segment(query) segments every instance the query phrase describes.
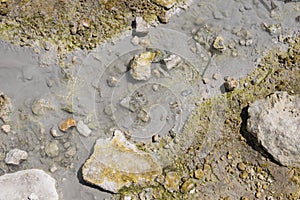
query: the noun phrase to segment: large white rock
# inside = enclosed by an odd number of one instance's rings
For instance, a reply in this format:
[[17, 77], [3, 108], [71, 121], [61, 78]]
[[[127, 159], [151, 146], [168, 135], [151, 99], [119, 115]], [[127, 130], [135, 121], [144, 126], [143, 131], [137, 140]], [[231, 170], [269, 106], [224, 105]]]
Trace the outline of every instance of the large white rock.
[[300, 95], [292, 96], [285, 92], [278, 92], [269, 96], [265, 99], [257, 100], [249, 106], [248, 112], [250, 117], [247, 123], [247, 130], [256, 137], [261, 144], [273, 157], [277, 161], [286, 166], [293, 166], [300, 167], [300, 104]]
[[147, 153], [137, 149], [135, 145], [127, 141], [122, 132], [118, 130], [115, 130], [113, 138], [109, 139], [98, 139], [94, 147], [94, 152], [86, 162], [82, 168], [83, 179], [87, 182], [98, 186], [105, 190], [112, 191], [110, 192], [116, 193], [124, 186], [129, 186], [133, 183], [138, 183], [148, 181], [152, 181], [157, 175], [161, 174], [161, 168], [154, 160], [151, 155]]
[[56, 190], [56, 181], [49, 175], [42, 170], [36, 169], [30, 169], [28, 170], [18, 171], [18, 172], [7, 174], [0, 176], [0, 200], [26, 200], [30, 199], [49, 200], [58, 200], [59, 198], [58, 194]]

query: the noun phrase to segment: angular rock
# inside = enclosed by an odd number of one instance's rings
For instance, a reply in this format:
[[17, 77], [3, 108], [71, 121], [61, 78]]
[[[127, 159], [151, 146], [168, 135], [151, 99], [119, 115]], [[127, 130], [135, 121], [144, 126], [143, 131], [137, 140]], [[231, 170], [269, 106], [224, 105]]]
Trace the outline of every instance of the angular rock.
[[168, 172], [165, 177], [164, 183], [164, 187], [171, 192], [176, 191], [178, 191], [179, 190], [180, 178], [176, 172]]
[[141, 37], [147, 35], [149, 31], [148, 27], [148, 23], [145, 21], [144, 20], [142, 17], [136, 17], [134, 23], [134, 32], [136, 35]]
[[0, 199], [3, 200], [13, 199], [28, 200], [26, 199], [34, 200], [38, 199], [40, 200], [44, 199], [51, 200], [58, 200], [59, 198], [58, 194], [56, 190], [56, 181], [49, 175], [43, 171], [38, 169], [32, 169], [20, 171], [13, 173], [0, 176]]
[[151, 76], [151, 63], [155, 57], [155, 53], [148, 51], [134, 56], [132, 60], [130, 62], [130, 73], [132, 77], [136, 80], [149, 80]]
[[182, 60], [180, 56], [173, 54], [172, 54], [167, 57], [168, 58], [163, 59], [163, 64], [166, 66], [167, 70], [170, 70], [178, 66], [182, 63]]
[[84, 136], [87, 137], [91, 134], [92, 131], [91, 130], [87, 125], [83, 123], [84, 122], [80, 120], [80, 122], [79, 120], [76, 127], [79, 133]]
[[5, 133], [9, 133], [11, 129], [10, 125], [6, 124], [5, 124], [1, 126], [1, 130], [5, 132]]
[[73, 118], [69, 118], [67, 119], [60, 124], [59, 129], [64, 132], [65, 132], [70, 128], [76, 126], [76, 122]]
[[283, 165], [300, 167], [300, 128], [300, 95], [292, 96], [285, 92], [276, 92], [265, 99], [257, 100], [249, 106], [248, 112], [250, 117], [247, 122], [247, 129], [252, 135], [256, 137], [258, 141], [265, 149], [268, 152], [272, 155], [274, 159]]
[[100, 187], [105, 190], [115, 193], [117, 193], [122, 187], [131, 185], [133, 183], [138, 183], [148, 181], [153, 181], [155, 177], [161, 173], [161, 168], [154, 160], [151, 155], [142, 151], [137, 149], [135, 145], [127, 141], [123, 134], [120, 130], [116, 130], [112, 139], [98, 139], [94, 147], [94, 152], [90, 157], [85, 163], [82, 168], [83, 179], [87, 182]]
[[12, 112], [12, 108], [11, 99], [6, 95], [0, 91], [0, 120], [1, 118], [4, 122], [8, 122], [9, 118], [9, 114]]
[[151, 1], [158, 5], [165, 7], [166, 9], [170, 9], [171, 8], [175, 5], [176, 1], [177, 0], [153, 0]]
[[19, 165], [22, 160], [26, 160], [28, 157], [28, 153], [25, 151], [18, 149], [14, 149], [10, 150], [6, 155], [5, 162], [7, 164]]
[[224, 84], [225, 89], [228, 91], [232, 91], [236, 88], [238, 87], [238, 82], [235, 78], [231, 77], [228, 77]]
[[213, 44], [213, 48], [221, 52], [223, 52], [227, 49], [226, 48], [223, 37], [222, 36], [218, 36], [215, 40]]

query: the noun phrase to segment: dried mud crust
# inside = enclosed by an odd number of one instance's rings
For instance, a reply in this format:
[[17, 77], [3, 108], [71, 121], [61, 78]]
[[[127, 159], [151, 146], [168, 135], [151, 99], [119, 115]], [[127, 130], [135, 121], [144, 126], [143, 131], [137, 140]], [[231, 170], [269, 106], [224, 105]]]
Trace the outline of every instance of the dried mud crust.
[[[285, 167], [275, 162], [246, 130], [246, 125], [248, 116], [247, 109], [248, 105], [253, 102], [277, 91], [286, 91], [290, 94], [300, 94], [300, 37], [294, 38], [285, 38], [290, 47], [284, 52], [277, 49], [271, 50], [262, 60], [258, 67], [246, 77], [240, 80], [238, 89], [207, 100], [201, 103], [188, 120], [182, 133], [173, 138], [167, 136], [162, 139], [159, 144], [149, 144], [142, 147], [147, 151], [154, 152], [167, 161], [172, 154], [174, 160], [164, 167], [162, 176], [158, 177], [154, 185], [138, 185], [134, 187], [123, 189], [120, 198], [129, 196], [135, 199], [147, 195], [151, 195], [157, 199], [252, 199], [291, 199], [295, 200], [300, 198], [300, 169], [291, 167]], [[213, 104], [219, 101], [215, 99], [226, 101], [226, 107], [224, 111], [224, 119], [219, 138], [215, 143], [214, 147], [204, 159], [201, 158], [202, 149], [206, 147], [204, 141], [209, 130], [209, 126], [212, 122], [211, 113], [215, 108]], [[168, 190], [170, 183], [166, 181], [169, 173], [178, 175], [173, 176], [173, 185], [177, 185], [173, 191]], [[168, 144], [170, 148], [161, 148]]]
[[142, 0], [133, 0], [129, 1], [123, 0], [118, 1], [114, 0], [102, 0], [98, 1], [84, 0], [75, 0], [77, 1], [67, 0], [63, 1], [57, 0], [41, 1], [37, 0], [29, 1], [18, 1], [14, 0], [10, 1], [2, 0], [0, 3], [0, 36], [12, 42], [25, 46], [36, 46], [36, 41], [42, 45], [44, 41], [49, 41], [59, 46], [60, 50], [72, 50], [76, 48], [87, 49], [93, 49], [97, 45], [114, 37], [121, 33], [125, 30], [130, 29], [133, 18], [137, 16], [142, 16], [148, 23], [158, 19], [157, 17], [163, 15], [166, 10], [163, 6], [156, 4], [152, 1]]

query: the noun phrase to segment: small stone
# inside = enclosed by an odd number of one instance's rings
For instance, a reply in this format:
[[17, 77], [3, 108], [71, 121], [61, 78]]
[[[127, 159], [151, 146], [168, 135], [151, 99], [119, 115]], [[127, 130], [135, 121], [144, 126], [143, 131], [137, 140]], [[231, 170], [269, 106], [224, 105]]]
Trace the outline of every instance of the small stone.
[[84, 122], [80, 120], [80, 122], [79, 120], [76, 127], [78, 131], [82, 136], [87, 137], [91, 134], [92, 131], [91, 130], [85, 123], [84, 125]]
[[226, 48], [223, 37], [222, 36], [218, 36], [215, 40], [213, 44], [213, 48], [219, 51], [219, 52], [223, 52], [227, 49]]
[[62, 136], [57, 132], [57, 130], [53, 128], [52, 128], [51, 128], [50, 132], [51, 134], [54, 138]]
[[244, 171], [240, 173], [240, 178], [245, 179], [248, 177], [248, 173], [245, 171]]
[[212, 78], [215, 80], [218, 80], [220, 78], [220, 74], [213, 74]]
[[108, 86], [111, 87], [115, 87], [117, 85], [118, 81], [115, 77], [111, 76], [110, 76], [107, 81]]
[[173, 54], [172, 54], [167, 57], [168, 58], [163, 59], [163, 64], [166, 66], [167, 70], [171, 70], [172, 69], [179, 66], [182, 62], [182, 60], [180, 56]]
[[76, 155], [77, 151], [76, 147], [69, 147], [65, 153], [65, 157], [68, 158], [74, 157]]
[[149, 121], [150, 117], [147, 111], [146, 111], [142, 109], [143, 110], [140, 110], [137, 116], [138, 119], [145, 123]]
[[229, 152], [227, 154], [227, 159], [230, 160], [233, 158], [232, 154], [233, 153]]
[[135, 46], [137, 46], [138, 45], [140, 40], [138, 36], [135, 36], [131, 39], [131, 43]]
[[156, 134], [152, 136], [152, 142], [158, 142], [159, 140], [159, 136], [160, 135]]
[[161, 12], [161, 13], [158, 17], [158, 18], [160, 22], [165, 24], [168, 23], [172, 15], [172, 14], [171, 10], [167, 10], [169, 11], [165, 11]]
[[204, 84], [208, 84], [210, 81], [210, 79], [208, 78], [203, 78], [202, 80]]
[[203, 178], [204, 174], [203, 170], [201, 169], [197, 169], [194, 173], [194, 177], [197, 179], [199, 179]]
[[28, 153], [25, 151], [18, 149], [13, 149], [9, 151], [6, 155], [5, 162], [6, 164], [19, 165], [22, 160], [27, 160], [28, 156]]
[[158, 91], [159, 85], [158, 84], [154, 84], [152, 87], [153, 91]]
[[130, 73], [133, 79], [141, 81], [149, 80], [151, 76], [151, 64], [155, 56], [155, 53], [148, 51], [149, 52], [144, 52], [140, 54], [134, 56], [129, 65], [130, 65]]
[[56, 157], [60, 154], [59, 153], [58, 141], [55, 140], [51, 142], [45, 147], [45, 152], [47, 156], [52, 157], [50, 158]]
[[1, 126], [1, 130], [6, 133], [8, 133], [12, 130], [11, 129], [10, 125], [6, 124], [5, 124]]
[[241, 197], [241, 200], [250, 200], [246, 197]]
[[6, 95], [0, 91], [0, 120], [1, 118], [4, 122], [8, 122], [9, 120], [9, 115], [12, 111], [12, 108], [11, 99]]
[[164, 182], [164, 186], [167, 190], [171, 192], [176, 191], [179, 189], [180, 179], [180, 178], [176, 172], [168, 172], [166, 175]]
[[261, 192], [257, 192], [255, 195], [256, 198], [261, 198]]
[[246, 40], [245, 45], [247, 46], [251, 46], [253, 44], [253, 40], [249, 39], [250, 40]]
[[147, 35], [149, 31], [148, 24], [142, 17], [136, 17], [134, 23], [134, 34], [136, 34], [136, 35], [141, 37]]
[[52, 165], [50, 169], [48, 170], [52, 173], [55, 173], [56, 172], [58, 168], [57, 169], [56, 165]]
[[245, 46], [246, 45], [246, 41], [244, 39], [240, 39], [242, 40], [239, 40], [239, 44], [242, 46]]
[[34, 193], [31, 193], [28, 198], [28, 200], [39, 200], [38, 196]]
[[61, 123], [61, 126], [60, 124], [59, 128], [61, 131], [65, 132], [70, 128], [76, 126], [76, 123], [74, 119], [73, 118], [69, 118], [67, 119]]
[[231, 77], [230, 77], [226, 80], [228, 81], [225, 81], [224, 85], [226, 90], [228, 91], [232, 91], [236, 88], [238, 87], [238, 82], [235, 78]]
[[239, 162], [237, 166], [237, 168], [241, 171], [245, 171], [246, 170], [246, 166], [243, 162]]
[[183, 193], [187, 193], [193, 189], [194, 187], [194, 183], [192, 179], [189, 179], [187, 180], [182, 184], [181, 189], [182, 194]]

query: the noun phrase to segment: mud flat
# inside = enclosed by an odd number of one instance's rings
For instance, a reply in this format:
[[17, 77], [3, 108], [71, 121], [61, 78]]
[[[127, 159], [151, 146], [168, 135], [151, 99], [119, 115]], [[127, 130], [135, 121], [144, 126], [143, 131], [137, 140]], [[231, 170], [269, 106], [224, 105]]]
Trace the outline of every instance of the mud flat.
[[[299, 65], [300, 50], [299, 16], [300, 4], [296, 1], [230, 1], [225, 4], [220, 0], [194, 2], [189, 6], [179, 1], [100, 1], [96, 3], [91, 1], [49, 1], [46, 6], [42, 1], [2, 1], [0, 5], [0, 112], [0, 179], [14, 173], [39, 170], [51, 181], [51, 188], [54, 198], [67, 199], [233, 199], [300, 199], [300, 188], [297, 143], [290, 143], [285, 140], [266, 143], [258, 131], [276, 132], [274, 138], [291, 138], [281, 131], [286, 124], [274, 123], [259, 125], [263, 130], [256, 131], [246, 124], [256, 124], [255, 113], [247, 109], [271, 98], [272, 93], [289, 95], [289, 99], [296, 99], [300, 92], [299, 84], [300, 78]], [[291, 123], [291, 134], [298, 126], [299, 106], [297, 102], [286, 109], [276, 110], [276, 121]], [[270, 102], [271, 107], [261, 108], [264, 113], [273, 113], [277, 102]], [[32, 200], [42, 198], [39, 192], [28, 192], [27, 198]], [[292, 113], [285, 118], [286, 112]]]

